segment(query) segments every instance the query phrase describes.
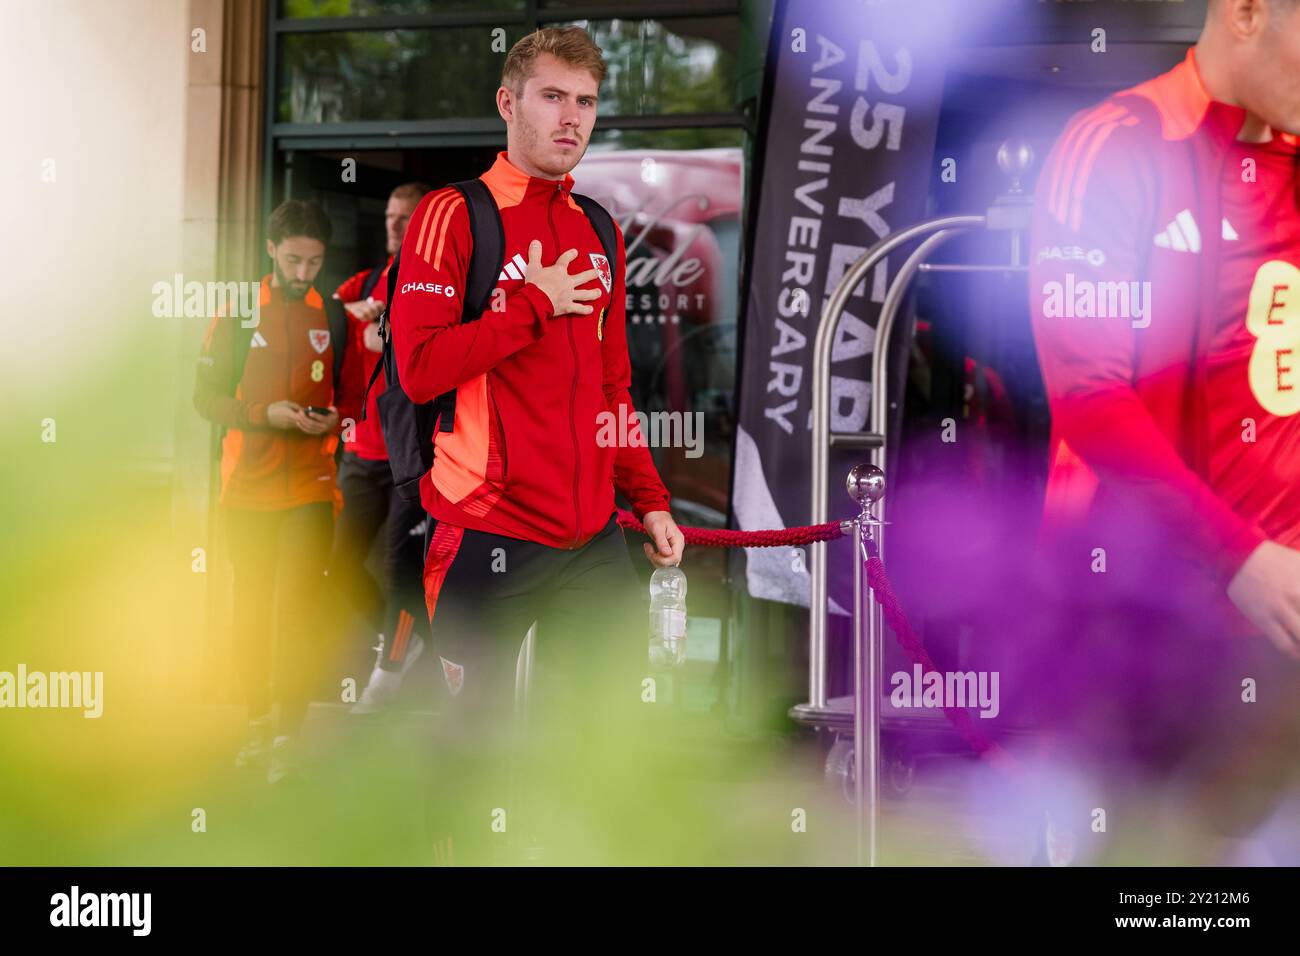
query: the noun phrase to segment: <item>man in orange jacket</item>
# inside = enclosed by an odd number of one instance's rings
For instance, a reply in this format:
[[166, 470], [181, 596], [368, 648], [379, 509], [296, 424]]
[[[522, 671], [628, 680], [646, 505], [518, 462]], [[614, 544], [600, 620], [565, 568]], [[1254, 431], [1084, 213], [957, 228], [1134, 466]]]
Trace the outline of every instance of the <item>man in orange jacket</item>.
[[[356, 403], [339, 372], [346, 339], [325, 301], [312, 285], [322, 265], [331, 231], [328, 219], [316, 204], [289, 199], [274, 210], [268, 221], [267, 251], [274, 271], [261, 280], [258, 323], [250, 329], [234, 316], [218, 315], [210, 323], [196, 377], [194, 405], [202, 416], [225, 429], [221, 457], [221, 507], [234, 575], [233, 627], [235, 665], [248, 703], [249, 739], [237, 758], [238, 766], [267, 771], [273, 783], [294, 770], [293, 743], [305, 716], [314, 670], [311, 642], [320, 632], [318, 614], [332, 535], [335, 480], [334, 454], [339, 430], [338, 404]], [[272, 684], [272, 607], [278, 608], [279, 657]], [[272, 733], [272, 685], [280, 706], [277, 734]]]

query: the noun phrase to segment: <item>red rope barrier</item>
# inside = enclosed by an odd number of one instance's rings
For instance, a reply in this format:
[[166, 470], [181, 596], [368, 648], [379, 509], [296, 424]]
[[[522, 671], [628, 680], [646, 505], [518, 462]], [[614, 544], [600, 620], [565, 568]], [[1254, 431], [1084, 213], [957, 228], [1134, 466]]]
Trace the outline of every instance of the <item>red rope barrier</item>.
[[[832, 540], [845, 535], [840, 521], [833, 521], [817, 525], [783, 529], [745, 531], [679, 526], [687, 543], [700, 546], [727, 547], [771, 547], [797, 545]], [[865, 564], [868, 584], [876, 594], [886, 621], [909, 661], [922, 667], [924, 673], [939, 671], [907, 620], [879, 557], [875, 541], [867, 540], [868, 558]], [[978, 755], [1004, 771], [1015, 775], [1020, 769], [1014, 758], [979, 729], [966, 709], [944, 706], [945, 714], [965, 743]], [[617, 519], [620, 526], [645, 533], [643, 524], [630, 512], [619, 508]]]
[[[887, 623], [895, 635], [900, 646], [911, 663], [921, 665], [923, 673], [939, 671], [908, 622], [886, 573], [874, 541], [867, 541], [868, 556], [866, 567], [868, 583], [876, 595]], [[981, 757], [1011, 775], [1019, 772], [1019, 766], [1011, 755], [977, 728], [968, 711], [963, 708], [944, 706], [943, 711], [967, 745]]]
[[[771, 547], [800, 545], [820, 541], [826, 541], [841, 537], [844, 533], [838, 520], [817, 525], [783, 529], [748, 531], [679, 526], [687, 544], [714, 547]], [[621, 527], [644, 532], [643, 524], [629, 511], [618, 509], [618, 522]]]

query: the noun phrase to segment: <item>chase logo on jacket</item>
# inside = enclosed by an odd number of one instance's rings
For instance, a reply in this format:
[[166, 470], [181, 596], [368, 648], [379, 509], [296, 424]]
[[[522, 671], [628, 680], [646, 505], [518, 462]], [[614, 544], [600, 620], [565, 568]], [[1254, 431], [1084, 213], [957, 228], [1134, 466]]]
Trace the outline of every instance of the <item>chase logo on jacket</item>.
[[404, 284], [399, 291], [404, 294], [410, 292], [426, 292], [451, 298], [455, 297], [455, 291], [453, 287], [449, 285], [421, 282], [414, 282]]

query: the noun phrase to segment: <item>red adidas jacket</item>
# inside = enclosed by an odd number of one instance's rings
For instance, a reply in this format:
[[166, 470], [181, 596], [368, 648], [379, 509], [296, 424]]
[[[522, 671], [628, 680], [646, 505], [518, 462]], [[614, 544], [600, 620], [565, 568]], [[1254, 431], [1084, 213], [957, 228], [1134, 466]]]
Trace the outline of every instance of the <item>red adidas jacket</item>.
[[[350, 341], [343, 373], [364, 398], [364, 418], [361, 406], [340, 408], [341, 418], [351, 418], [355, 426], [350, 430], [344, 429], [344, 450], [366, 460], [381, 461], [388, 458], [376, 403], [386, 386], [384, 372], [380, 370], [367, 396], [364, 391], [381, 358], [381, 354], [365, 348], [364, 333], [369, 323], [359, 320], [348, 314]], [[333, 295], [342, 303], [351, 303], [359, 300], [366, 279], [372, 270], [367, 268], [355, 274], [339, 286]], [[379, 302], [386, 302], [388, 267], [392, 261], [391, 256], [369, 296]]]
[[[1030, 312], [1053, 419], [1047, 506], [1048, 527], [1055, 530], [1095, 518], [1108, 501], [1141, 502], [1141, 517], [1157, 516], [1223, 587], [1265, 537], [1260, 527], [1238, 515], [1215, 495], [1207, 483], [1206, 351], [1214, 327], [1215, 283], [1222, 239], [1220, 188], [1229, 146], [1240, 130], [1246, 111], [1211, 99], [1201, 82], [1191, 50], [1183, 62], [1168, 73], [1113, 96], [1072, 118], [1046, 161], [1038, 183], [1031, 239]], [[1085, 282], [1111, 302], [1141, 288], [1149, 282], [1148, 315], [1129, 318], [1084, 318], [1060, 315], [1061, 304], [1074, 301]]]
[[[634, 411], [628, 391], [631, 376], [625, 327], [624, 242], [619, 229], [617, 263], [609, 270], [598, 236], [571, 195], [573, 176], [556, 181], [530, 177], [510, 164], [503, 150], [483, 177], [501, 212], [504, 235], [504, 266], [488, 309], [477, 321], [461, 324], [461, 310], [472, 240], [467, 210], [461, 193], [450, 187], [425, 195], [412, 217], [403, 244], [394, 300], [391, 306], [393, 344], [403, 388], [414, 402], [426, 402], [455, 387], [457, 400], [453, 431], [435, 433], [435, 463], [420, 485], [422, 500], [429, 514], [452, 525], [529, 540], [559, 548], [578, 548], [605, 525], [614, 509], [615, 487], [625, 495], [637, 516], [669, 508], [670, 498], [643, 443], [604, 448], [598, 438], [604, 412], [624, 422]], [[542, 242], [542, 261], [549, 264], [570, 247], [579, 250], [570, 272], [604, 267], [602, 276], [583, 288], [600, 289], [591, 314], [554, 316], [548, 295], [522, 278], [530, 241]]]

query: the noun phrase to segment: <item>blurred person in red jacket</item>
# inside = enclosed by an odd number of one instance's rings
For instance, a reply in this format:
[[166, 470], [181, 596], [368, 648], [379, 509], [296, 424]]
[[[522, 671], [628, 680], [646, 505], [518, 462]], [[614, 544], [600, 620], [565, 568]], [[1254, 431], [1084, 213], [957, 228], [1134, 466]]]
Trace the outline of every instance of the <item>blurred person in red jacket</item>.
[[[1084, 738], [1100, 762], [1191, 775], [1187, 790], [1212, 829], [1230, 836], [1250, 831], [1293, 768], [1300, 739], [1300, 321], [1300, 182], [1296, 133], [1300, 133], [1300, 4], [1293, 0], [1212, 0], [1202, 36], [1179, 66], [1072, 117], [1039, 177], [1032, 235], [1031, 315], [1053, 419], [1046, 529], [1057, 559], [1060, 619], [1049, 631], [1055, 654], [1039, 685], [1055, 725]], [[1245, 680], [1259, 697], [1245, 700]]]
[[[365, 409], [344, 409], [354, 424], [343, 432], [344, 447], [337, 481], [345, 503], [336, 526], [330, 577], [338, 582], [378, 636], [376, 663], [354, 713], [371, 713], [386, 707], [397, 693], [403, 673], [416, 662], [425, 645], [414, 625], [423, 616], [422, 569], [426, 515], [420, 502], [404, 499], [394, 487], [376, 403], [386, 384], [380, 360], [382, 349], [378, 320], [386, 306], [388, 269], [400, 248], [413, 212], [430, 187], [414, 181], [397, 186], [389, 196], [385, 212], [387, 258], [383, 265], [358, 272], [339, 286], [334, 295], [348, 312], [351, 337], [347, 373], [368, 384], [379, 365], [379, 371], [365, 398]], [[382, 533], [383, 583], [377, 583], [364, 565], [377, 535]]]

